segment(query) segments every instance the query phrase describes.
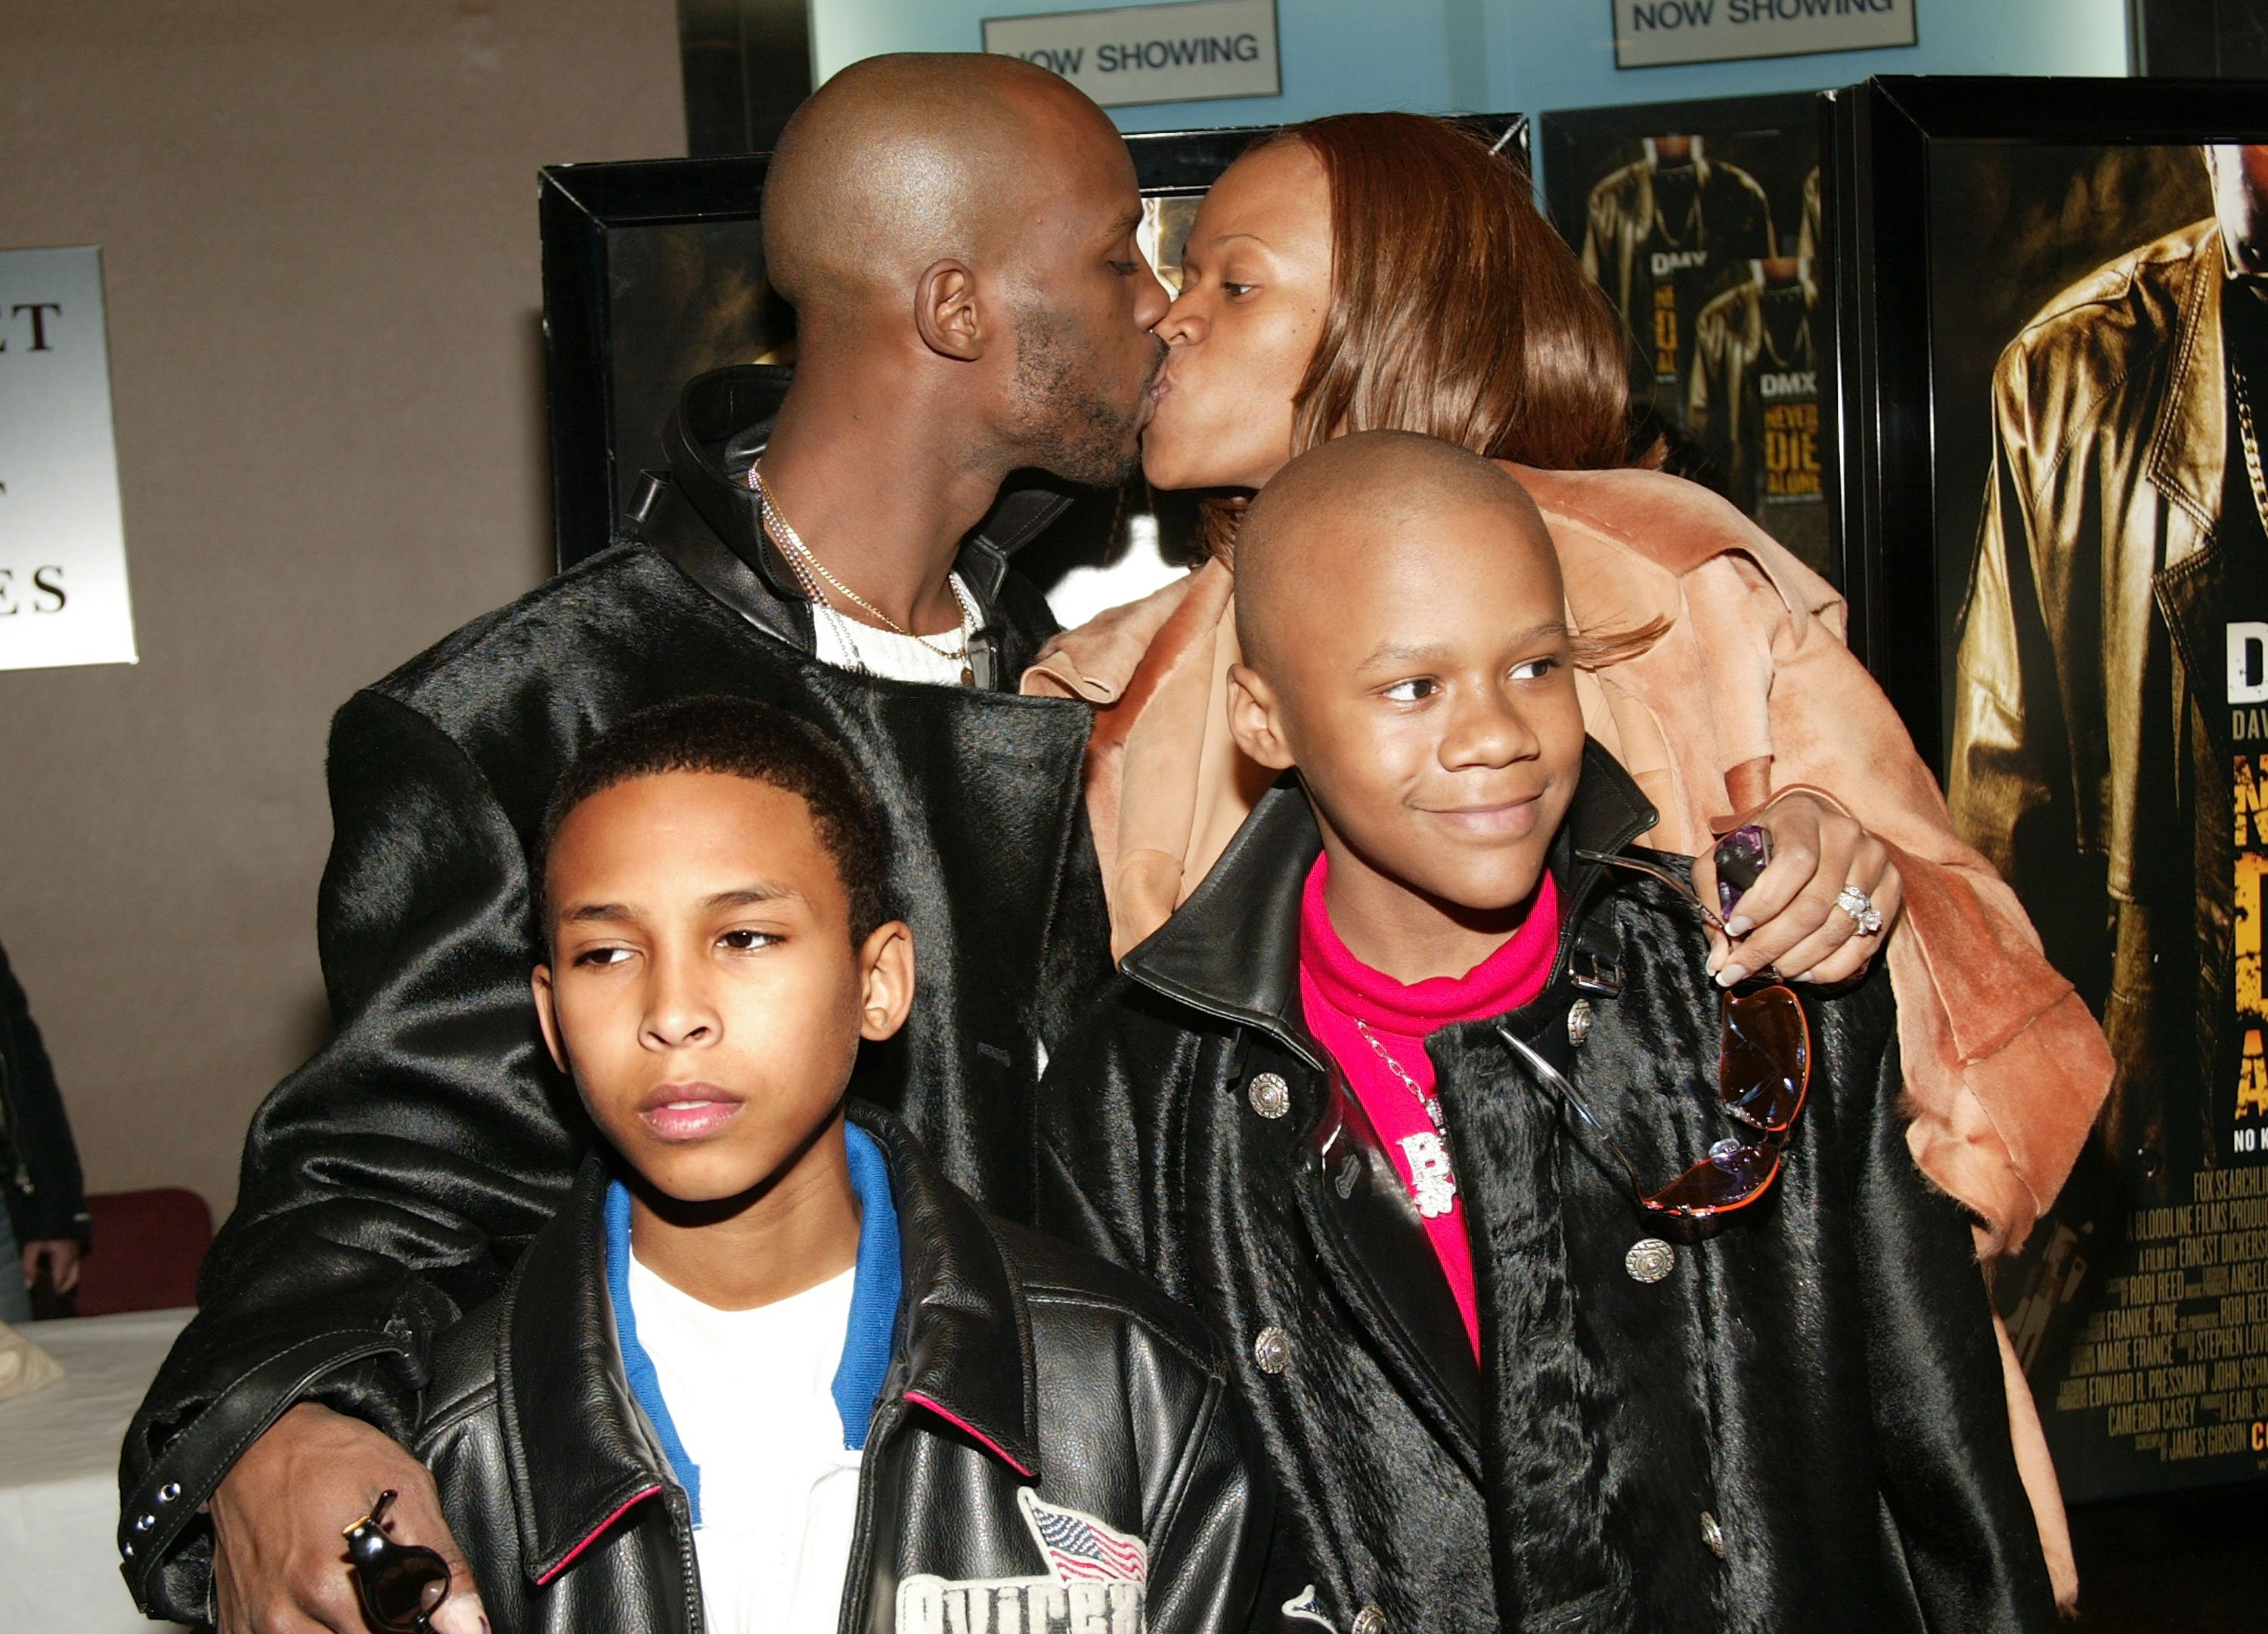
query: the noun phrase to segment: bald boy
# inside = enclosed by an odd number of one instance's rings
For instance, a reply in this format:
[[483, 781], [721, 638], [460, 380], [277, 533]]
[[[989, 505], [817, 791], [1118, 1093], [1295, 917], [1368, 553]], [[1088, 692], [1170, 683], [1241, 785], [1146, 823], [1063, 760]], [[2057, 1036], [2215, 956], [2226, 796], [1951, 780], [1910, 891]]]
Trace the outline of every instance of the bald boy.
[[1279, 1493], [1263, 1601], [1296, 1628], [1491, 1634], [1503, 1630], [1896, 1628], [1923, 1634], [2050, 1634], [2057, 1615], [2012, 1445], [1992, 1321], [1961, 1208], [1923, 1179], [1906, 1147], [1894, 999], [1882, 968], [1837, 989], [1714, 980], [1705, 910], [1683, 859], [1643, 847], [1656, 814], [1624, 769], [1585, 737], [1557, 565], [1535, 508], [1512, 477], [1472, 453], [1405, 433], [1357, 432], [1300, 454], [1262, 490], [1241, 528], [1229, 726], [1246, 755], [1284, 770], [1188, 902], [1141, 945], [1053, 1060], [1042, 1114], [1042, 1225], [1154, 1277], [1224, 1333]]
[[[456, 1586], [431, 1619], [442, 1634], [475, 1634], [483, 1611], [421, 1468], [400, 1446], [416, 1426], [426, 1354], [438, 1330], [497, 1289], [518, 1254], [566, 1196], [590, 1132], [540, 1041], [525, 975], [537, 961], [528, 850], [555, 780], [586, 742], [634, 710], [675, 697], [721, 694], [763, 700], [821, 726], [878, 791], [887, 839], [889, 911], [912, 924], [921, 980], [902, 1041], [865, 1056], [851, 1092], [897, 1112], [980, 1204], [1012, 1218], [1031, 1213], [1035, 1082], [1046, 1053], [1108, 973], [1104, 905], [1079, 795], [1087, 710], [1012, 693], [1054, 622], [1005, 555], [1062, 504], [1048, 491], [1001, 492], [1012, 470], [1107, 483], [1130, 467], [1164, 348], [1149, 335], [1167, 300], [1132, 242], [1140, 208], [1130, 157], [1105, 114], [1064, 80], [1012, 58], [961, 55], [874, 58], [837, 74], [790, 121], [764, 198], [767, 272], [799, 309], [799, 364], [790, 386], [766, 370], [729, 370], [688, 385], [624, 540], [515, 603], [469, 625], [347, 702], [334, 718], [328, 767], [335, 836], [318, 906], [319, 944], [336, 1035], [268, 1100], [249, 1131], [238, 1207], [207, 1262], [201, 1308], [153, 1386], [123, 1447], [119, 1542], [126, 1580], [148, 1613], [264, 1634], [363, 1630], [339, 1535], [391, 1490], [390, 1535], [442, 1553]], [[579, 1467], [546, 1473], [544, 1513], [521, 1517], [527, 1560], [546, 1570], [596, 1535], [628, 1494]]]
[[1526, 489], [1499, 464], [1437, 438], [1386, 430], [1330, 439], [1289, 465], [1256, 496], [1238, 529], [1236, 549], [1238, 638], [1249, 666], [1265, 668], [1266, 654], [1286, 626], [1304, 629], [1317, 617], [1328, 622], [1352, 582], [1374, 572], [1405, 578], [1417, 569], [1418, 559], [1391, 549], [1395, 534], [1418, 518], [1479, 517], [1485, 533], [1507, 545], [1518, 572], [1535, 575], [1540, 593], [1561, 600], [1559, 563], [1547, 526]]

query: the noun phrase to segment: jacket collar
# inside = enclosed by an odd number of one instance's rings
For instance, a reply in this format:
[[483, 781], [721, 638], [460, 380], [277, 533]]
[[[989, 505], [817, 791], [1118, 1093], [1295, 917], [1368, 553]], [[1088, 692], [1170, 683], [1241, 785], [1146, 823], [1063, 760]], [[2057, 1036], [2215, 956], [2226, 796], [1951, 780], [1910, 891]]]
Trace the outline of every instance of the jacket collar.
[[[611, 1173], [601, 1156], [588, 1159], [570, 1199], [525, 1251], [508, 1286], [498, 1343], [498, 1410], [526, 1572], [538, 1584], [555, 1578], [628, 1509], [664, 1491], [671, 1463], [627, 1381], [607, 1284], [604, 1206]], [[893, 1355], [882, 1392], [882, 1411], [897, 1401], [934, 1413], [1022, 1473], [1036, 1478], [1039, 1469], [1036, 1395], [1027, 1308], [986, 1221], [895, 1118], [856, 1102], [849, 1115], [882, 1150], [897, 1211], [902, 1288]]]
[[[746, 474], [761, 454], [792, 379], [792, 369], [754, 364], [711, 372], [688, 381], [662, 435], [672, 482], [698, 516], [776, 598], [799, 605], [803, 599], [792, 572], [762, 533], [757, 497], [747, 485]], [[1042, 474], [1024, 471], [1004, 486], [990, 513], [963, 543], [955, 568], [989, 622], [1012, 554], [1046, 529], [1073, 501], [1074, 492]]]
[[[1326, 1065], [1326, 1054], [1304, 1027], [1298, 983], [1299, 911], [1305, 881], [1321, 849], [1320, 831], [1297, 778], [1288, 776], [1265, 794], [1204, 880], [1160, 929], [1127, 954], [1120, 968], [1135, 982], [1212, 1016], [1262, 1029], [1319, 1070]], [[1587, 740], [1576, 793], [1551, 849], [1549, 864], [1563, 902], [1563, 927], [1551, 975], [1556, 981], [1568, 961], [1579, 921], [1602, 865], [1580, 858], [1578, 852], [1616, 853], [1658, 821], [1658, 814], [1619, 763], [1597, 741]]]
[[2172, 378], [2152, 430], [2147, 462], [2148, 479], [2170, 502], [2189, 513], [2209, 535], [2217, 527], [2222, 507], [2227, 445], [2227, 378], [2220, 306], [2221, 289], [2226, 275], [2226, 253], [2220, 228], [2214, 224], [2199, 237], [2171, 291], [2177, 305]]

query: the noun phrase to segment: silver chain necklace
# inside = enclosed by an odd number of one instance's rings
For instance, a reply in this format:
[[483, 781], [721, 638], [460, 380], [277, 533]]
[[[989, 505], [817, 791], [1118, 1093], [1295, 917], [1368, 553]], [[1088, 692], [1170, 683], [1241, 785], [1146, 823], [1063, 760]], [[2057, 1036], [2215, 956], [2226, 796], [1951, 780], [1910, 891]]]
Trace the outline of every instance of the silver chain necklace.
[[1446, 1215], [1454, 1208], [1458, 1187], [1445, 1141], [1446, 1117], [1438, 1096], [1428, 1093], [1359, 1017], [1349, 1017], [1356, 1029], [1392, 1074], [1415, 1098], [1432, 1124], [1432, 1131], [1407, 1136], [1398, 1142], [1411, 1169], [1411, 1196], [1422, 1217], [1430, 1219]]
[[856, 673], [873, 673], [860, 656], [853, 622], [836, 606], [820, 584], [821, 580], [880, 622], [889, 632], [906, 637], [939, 658], [961, 662], [960, 685], [973, 686], [976, 680], [968, 653], [972, 633], [981, 621], [956, 575], [948, 573], [947, 585], [962, 615], [957, 642], [948, 647], [905, 628], [836, 577], [784, 517], [757, 466], [750, 467], [747, 482], [758, 495], [761, 526], [778, 546], [806, 600], [827, 615]]

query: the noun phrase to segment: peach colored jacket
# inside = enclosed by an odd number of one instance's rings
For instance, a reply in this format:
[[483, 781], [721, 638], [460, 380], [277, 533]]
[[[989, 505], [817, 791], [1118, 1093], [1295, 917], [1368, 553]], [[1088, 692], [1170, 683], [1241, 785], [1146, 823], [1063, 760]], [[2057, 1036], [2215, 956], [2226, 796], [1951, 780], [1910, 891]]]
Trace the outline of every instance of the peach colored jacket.
[[[1604, 634], [1665, 621], [1668, 632], [1640, 655], [1577, 677], [1587, 727], [1630, 771], [1662, 818], [1647, 843], [1690, 855], [1772, 795], [1802, 786], [1833, 800], [1895, 850], [1906, 891], [1904, 918], [1887, 943], [1909, 1099], [1911, 1148], [1922, 1171], [1980, 1216], [1979, 1250], [1986, 1257], [2018, 1247], [2066, 1177], [2108, 1091], [2112, 1066], [2100, 1028], [2069, 984], [2046, 963], [2029, 917], [1988, 863], [1952, 833], [1942, 797], [1887, 699], [1845, 645], [1840, 595], [1733, 507], [1698, 486], [1653, 471], [1555, 472], [1513, 467], [1538, 504], [1559, 551], [1572, 626]], [[1237, 658], [1229, 571], [1216, 561], [1163, 590], [1057, 637], [1022, 681], [1026, 692], [1085, 698], [1097, 707], [1086, 789], [1119, 955], [1146, 936], [1197, 887], [1272, 777], [1238, 752], [1226, 727], [1226, 669]], [[2061, 1511], [2032, 1401], [2003, 1335], [2015, 1434], [2061, 1599], [2074, 1588]]]

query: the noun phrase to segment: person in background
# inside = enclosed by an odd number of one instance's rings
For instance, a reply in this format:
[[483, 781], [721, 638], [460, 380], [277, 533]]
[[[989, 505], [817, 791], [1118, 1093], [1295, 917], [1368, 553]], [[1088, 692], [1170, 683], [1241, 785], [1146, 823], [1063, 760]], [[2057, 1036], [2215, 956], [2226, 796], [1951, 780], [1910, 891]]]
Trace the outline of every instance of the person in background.
[[21, 987], [0, 947], [0, 1183], [7, 1206], [0, 1214], [0, 1267], [20, 1267], [20, 1279], [0, 1269], [0, 1321], [19, 1322], [32, 1320], [30, 1289], [43, 1279], [57, 1295], [75, 1290], [91, 1231], [78, 1156], [51, 1063]]

